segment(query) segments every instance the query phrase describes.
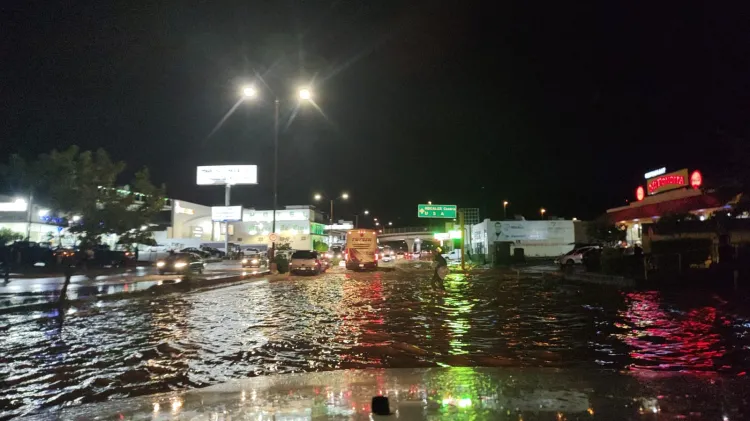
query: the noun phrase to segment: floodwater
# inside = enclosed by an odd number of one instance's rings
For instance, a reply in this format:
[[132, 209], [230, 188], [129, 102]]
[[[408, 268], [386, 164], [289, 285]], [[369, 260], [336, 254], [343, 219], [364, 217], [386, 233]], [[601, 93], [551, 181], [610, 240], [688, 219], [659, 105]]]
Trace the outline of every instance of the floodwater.
[[485, 273], [469, 276], [450, 274], [443, 294], [431, 289], [427, 270], [399, 270], [390, 272], [352, 273], [339, 271], [315, 277], [297, 277], [273, 282], [265, 279], [227, 287], [189, 293], [88, 303], [68, 310], [61, 325], [58, 313], [34, 313], [0, 314], [0, 418], [29, 413], [40, 408], [100, 401], [210, 385], [233, 379], [283, 373], [378, 367], [482, 366], [507, 367], [557, 367], [594, 370], [611, 369], [646, 377], [679, 371], [700, 378], [742, 377], [750, 365], [750, 307], [732, 295], [693, 290], [680, 292], [618, 291], [612, 288], [564, 286], [534, 278]]

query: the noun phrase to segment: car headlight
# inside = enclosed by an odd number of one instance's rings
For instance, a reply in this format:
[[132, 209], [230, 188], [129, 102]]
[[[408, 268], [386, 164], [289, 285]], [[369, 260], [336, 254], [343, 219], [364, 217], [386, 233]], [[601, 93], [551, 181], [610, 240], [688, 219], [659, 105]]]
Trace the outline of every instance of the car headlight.
[[182, 268], [188, 265], [184, 262], [178, 262], [173, 266], [176, 268]]
[[242, 259], [241, 263], [244, 264], [245, 264], [249, 261], [246, 259]]
[[258, 259], [252, 259], [251, 262], [253, 264], [258, 264]]
[[156, 264], [157, 267], [163, 267], [165, 264], [166, 263], [162, 261], [158, 261]]

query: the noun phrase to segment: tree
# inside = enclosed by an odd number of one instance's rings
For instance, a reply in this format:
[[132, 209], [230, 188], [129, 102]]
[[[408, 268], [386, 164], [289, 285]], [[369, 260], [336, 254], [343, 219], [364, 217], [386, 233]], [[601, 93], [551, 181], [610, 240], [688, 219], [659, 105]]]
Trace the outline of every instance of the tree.
[[24, 237], [23, 235], [10, 229], [6, 228], [0, 228], [0, 246], [6, 245], [6, 244], [23, 239]]
[[611, 222], [605, 217], [601, 217], [587, 225], [587, 234], [592, 241], [602, 243], [611, 246], [616, 244], [626, 239], [626, 232]]
[[328, 251], [329, 247], [328, 246], [325, 242], [318, 240], [313, 240], [313, 249], [316, 251], [320, 252], [324, 252]]
[[112, 161], [106, 151], [100, 149], [94, 152], [80, 150], [76, 145], [61, 151], [54, 150], [40, 156], [34, 164], [28, 164], [15, 154], [3, 168], [6, 178], [17, 185], [24, 186], [51, 207], [53, 212], [70, 217], [75, 215], [80, 217], [70, 226], [70, 232], [79, 234], [80, 245], [85, 248], [99, 243], [103, 234], [115, 234], [122, 237], [121, 242], [131, 243], [145, 240], [151, 234], [144, 228], [164, 205], [164, 187], [156, 187], [150, 182], [148, 169], [142, 169], [136, 173], [132, 184], [136, 192], [117, 186], [117, 181], [126, 167], [124, 163]]

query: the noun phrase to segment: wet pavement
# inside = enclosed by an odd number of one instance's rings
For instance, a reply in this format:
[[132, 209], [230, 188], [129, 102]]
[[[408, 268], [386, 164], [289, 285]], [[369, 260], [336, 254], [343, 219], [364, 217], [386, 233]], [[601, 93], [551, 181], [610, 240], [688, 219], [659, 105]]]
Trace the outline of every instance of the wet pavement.
[[42, 408], [108, 400], [206, 386], [235, 379], [284, 373], [334, 370], [352, 368], [478, 366], [525, 368], [558, 368], [588, 372], [610, 370], [644, 378], [679, 375], [705, 383], [727, 378], [744, 380], [750, 361], [750, 307], [735, 295], [693, 290], [676, 292], [622, 291], [606, 287], [562, 285], [531, 276], [480, 271], [472, 275], [450, 274], [444, 294], [430, 288], [430, 272], [421, 268], [354, 274], [338, 269], [316, 277], [261, 278], [247, 283], [203, 291], [81, 304], [68, 310], [61, 327], [59, 314], [37, 312], [0, 315], [0, 362], [4, 368], [0, 382], [0, 410], [6, 416], [23, 414]]
[[[69, 299], [89, 298], [99, 296], [112, 294], [142, 291], [165, 282], [179, 282], [182, 276], [174, 274], [159, 275], [157, 269], [152, 266], [140, 266], [132, 268], [93, 270], [83, 273], [77, 273], [72, 276], [67, 295]], [[15, 276], [7, 283], [0, 281], [0, 310], [41, 303], [57, 301], [65, 279], [63, 276]], [[267, 268], [242, 268], [238, 261], [225, 261], [214, 263], [207, 263], [202, 279], [219, 279], [225, 277], [267, 272]]]

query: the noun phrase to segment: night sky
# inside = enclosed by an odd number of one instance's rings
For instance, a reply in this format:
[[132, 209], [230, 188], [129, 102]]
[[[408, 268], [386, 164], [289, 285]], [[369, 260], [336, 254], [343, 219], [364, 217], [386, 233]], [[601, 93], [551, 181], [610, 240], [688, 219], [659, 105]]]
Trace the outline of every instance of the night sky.
[[[730, 153], [726, 143], [747, 140], [750, 102], [750, 34], [747, 11], [712, 8], [708, 2], [684, 2], [661, 6], [655, 2], [600, 2], [596, 5], [579, 5], [574, 2], [329, 1], [86, 1], [64, 2], [46, 1], [5, 1], [0, 12], [0, 158], [16, 152], [28, 157], [74, 144], [87, 149], [102, 147], [133, 170], [148, 165], [156, 182], [166, 183], [170, 197], [212, 205], [224, 200], [221, 187], [195, 187], [195, 165], [249, 163], [259, 165], [259, 185], [236, 188], [232, 202], [262, 209], [272, 205], [273, 93], [281, 98], [279, 204], [309, 204], [315, 192], [333, 195], [347, 190], [353, 203], [336, 207], [339, 217], [364, 209], [399, 226], [416, 222], [416, 204], [430, 201], [482, 209], [483, 216], [501, 217], [503, 198], [510, 201], [509, 213], [535, 217], [542, 206], [553, 216], [592, 218], [632, 197], [645, 172], [665, 165], [668, 169], [701, 168], [707, 180], [724, 168]], [[211, 135], [212, 130], [238, 99], [242, 84], [255, 81], [263, 100], [244, 103]], [[296, 88], [311, 85], [320, 111], [307, 104], [296, 111]]]

